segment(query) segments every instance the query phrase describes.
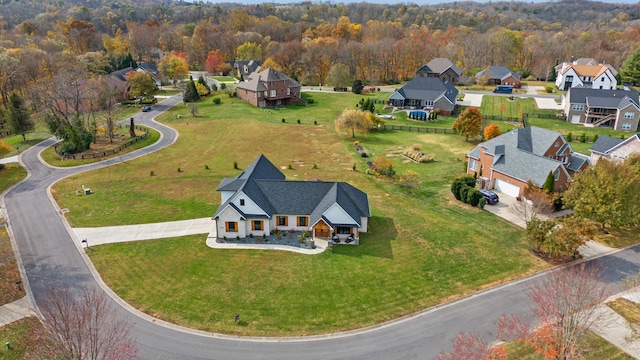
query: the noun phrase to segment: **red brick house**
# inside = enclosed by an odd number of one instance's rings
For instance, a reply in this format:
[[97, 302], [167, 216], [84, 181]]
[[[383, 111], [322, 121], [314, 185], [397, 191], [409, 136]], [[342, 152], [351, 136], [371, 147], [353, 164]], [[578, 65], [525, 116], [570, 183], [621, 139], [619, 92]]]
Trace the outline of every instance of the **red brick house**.
[[273, 107], [293, 104], [297, 102], [305, 103], [300, 96], [301, 87], [298, 82], [283, 74], [270, 68], [261, 71], [252, 73], [242, 82], [237, 85], [236, 91], [239, 98], [257, 107]]
[[528, 181], [541, 188], [550, 172], [555, 175], [555, 190], [560, 191], [566, 190], [568, 183], [572, 181], [571, 174], [582, 170], [589, 166], [589, 157], [575, 152], [560, 133], [536, 127], [527, 127], [514, 130], [480, 144], [467, 154], [467, 173], [476, 174], [485, 188], [494, 189], [512, 197], [521, 197]]

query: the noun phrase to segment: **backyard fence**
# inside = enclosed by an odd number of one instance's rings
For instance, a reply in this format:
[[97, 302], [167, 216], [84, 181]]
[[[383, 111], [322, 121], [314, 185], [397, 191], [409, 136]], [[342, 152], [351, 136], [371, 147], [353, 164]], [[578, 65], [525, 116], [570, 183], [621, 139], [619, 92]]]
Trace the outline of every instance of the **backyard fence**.
[[424, 133], [431, 133], [438, 134], [436, 133], [445, 134], [455, 134], [451, 129], [443, 128], [438, 128], [419, 126], [409, 126], [401, 125], [385, 124], [377, 127], [378, 130], [396, 130], [417, 132]]
[[[56, 154], [64, 159], [91, 159], [105, 157], [117, 153], [126, 148], [134, 144], [147, 137], [150, 131], [146, 128], [135, 125], [134, 128], [144, 132], [142, 135], [132, 138], [123, 144], [113, 149], [106, 151], [98, 152], [90, 154], [81, 154], [77, 155], [73, 154], [62, 153], [58, 151], [58, 144], [54, 144], [54, 150]], [[123, 125], [120, 125], [119, 128], [123, 128]], [[125, 127], [129, 127], [127, 124]]]

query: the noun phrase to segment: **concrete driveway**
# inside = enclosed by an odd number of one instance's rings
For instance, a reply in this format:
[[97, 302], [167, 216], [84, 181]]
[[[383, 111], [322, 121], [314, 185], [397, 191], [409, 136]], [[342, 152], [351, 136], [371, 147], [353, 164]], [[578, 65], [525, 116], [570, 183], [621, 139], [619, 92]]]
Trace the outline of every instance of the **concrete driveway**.
[[481, 107], [482, 103], [483, 94], [467, 93], [466, 92], [463, 101], [457, 101], [457, 105], [466, 106], [479, 107], [477, 108]]
[[522, 228], [526, 228], [526, 222], [518, 214], [517, 208], [521, 205], [515, 198], [494, 190], [493, 190], [499, 197], [499, 203], [494, 205], [485, 204], [484, 210], [492, 213]]

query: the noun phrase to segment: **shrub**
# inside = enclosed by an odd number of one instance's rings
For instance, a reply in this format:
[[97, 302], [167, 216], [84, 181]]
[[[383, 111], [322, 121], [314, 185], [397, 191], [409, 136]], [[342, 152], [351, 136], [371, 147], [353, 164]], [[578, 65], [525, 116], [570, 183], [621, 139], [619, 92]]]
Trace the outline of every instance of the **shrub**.
[[473, 189], [465, 184], [466, 185], [462, 185], [460, 189], [460, 199], [466, 203], [467, 202], [467, 198], [469, 191]]
[[220, 89], [223, 90], [227, 89], [226, 88], [226, 84], [225, 83], [221, 83], [220, 85]]
[[306, 100], [307, 104], [312, 104], [314, 103], [314, 99], [310, 98]]
[[150, 172], [150, 176], [154, 176], [155, 174], [153, 170], [151, 171]]
[[221, 99], [218, 97], [214, 98], [213, 99], [213, 103], [217, 105], [221, 104]]
[[317, 121], [315, 119], [314, 121], [314, 125], [317, 125]]
[[204, 168], [206, 169], [204, 170], [209, 170], [209, 166], [205, 164]]
[[586, 142], [586, 134], [584, 133], [582, 133], [579, 138], [579, 142], [584, 143]]
[[573, 134], [570, 132], [567, 136], [567, 142], [572, 142], [573, 138]]
[[179, 166], [177, 169], [177, 172], [182, 172], [181, 168]]
[[480, 207], [480, 209], [484, 209], [484, 208], [486, 204], [486, 199], [483, 197], [481, 197], [478, 203], [478, 207]]
[[286, 122], [285, 118], [282, 118], [281, 122], [284, 123]]
[[289, 170], [293, 169], [292, 165], [290, 164], [289, 163], [288, 168]]
[[318, 166], [315, 162], [312, 167], [312, 169], [318, 169]]
[[212, 84], [211, 89], [213, 91], [217, 91], [218, 89], [217, 85], [216, 84]]
[[301, 120], [299, 119], [297, 119], [297, 124], [301, 124]]
[[467, 195], [466, 202], [471, 205], [474, 206], [478, 206], [480, 199], [484, 199], [484, 198], [479, 190], [475, 188], [469, 188]]
[[233, 166], [233, 168], [237, 170], [239, 169], [238, 166], [237, 161], [234, 161]]
[[458, 178], [453, 181], [451, 186], [451, 190], [456, 200], [461, 200], [460, 194], [460, 190], [464, 183], [461, 178]]
[[472, 187], [472, 188], [475, 187], [476, 181], [474, 177], [470, 175], [465, 175], [461, 177], [461, 178], [467, 186]]
[[598, 140], [599, 136], [599, 134], [595, 134], [593, 138], [593, 143], [594, 143]]
[[546, 86], [545, 88], [545, 92], [548, 93], [552, 93], [553, 91], [553, 87], [551, 86]]
[[378, 156], [374, 161], [373, 167], [376, 172], [377, 173], [382, 176], [391, 177], [395, 176], [395, 170], [393, 169], [393, 165], [391, 161], [388, 159], [382, 156]]
[[356, 163], [354, 163], [352, 169], [354, 171], [356, 171]]

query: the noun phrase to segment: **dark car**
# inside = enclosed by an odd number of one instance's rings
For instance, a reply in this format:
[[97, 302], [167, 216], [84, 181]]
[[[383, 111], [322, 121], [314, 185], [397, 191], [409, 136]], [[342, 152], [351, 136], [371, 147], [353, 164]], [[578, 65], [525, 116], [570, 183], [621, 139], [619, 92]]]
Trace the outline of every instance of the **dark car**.
[[142, 107], [142, 112], [148, 112], [152, 110], [151, 106], [147, 106], [149, 105]]
[[490, 190], [481, 189], [480, 191], [483, 196], [488, 204], [496, 204], [499, 202], [499, 198], [497, 194]]
[[493, 89], [493, 93], [505, 93], [510, 94], [513, 92], [513, 88], [512, 86], [504, 85], [498, 85]]

